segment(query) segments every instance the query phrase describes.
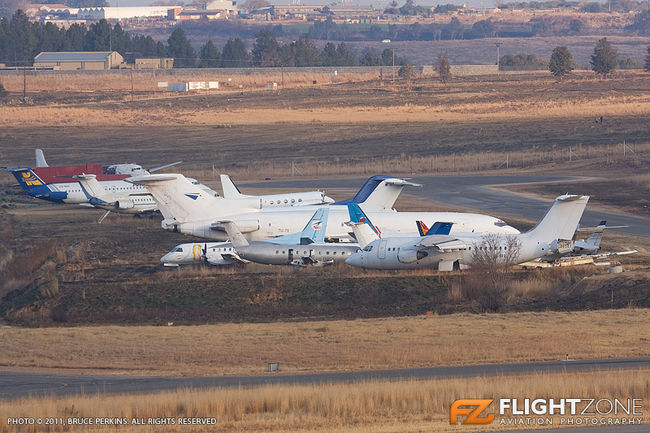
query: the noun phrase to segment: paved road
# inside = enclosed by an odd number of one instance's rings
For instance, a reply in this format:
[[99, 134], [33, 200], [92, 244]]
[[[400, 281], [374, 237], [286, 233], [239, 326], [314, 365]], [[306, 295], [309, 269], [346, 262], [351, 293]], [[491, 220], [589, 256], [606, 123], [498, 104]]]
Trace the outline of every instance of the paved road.
[[[536, 221], [542, 217], [551, 204], [547, 202], [492, 188], [488, 186], [519, 183], [558, 181], [576, 179], [569, 177], [535, 176], [440, 176], [438, 177], [424, 177], [412, 178], [416, 182], [423, 184], [423, 188], [410, 188], [405, 191], [416, 196], [422, 197], [455, 207], [465, 208], [503, 218], [521, 218]], [[630, 227], [618, 230], [622, 233], [638, 236], [650, 237], [650, 219], [603, 211], [588, 205], [581, 222], [584, 226], [596, 226], [601, 220], [606, 219], [609, 225], [626, 225]], [[309, 188], [357, 190], [364, 182], [364, 178], [351, 179], [271, 181], [247, 184], [243, 187], [267, 187], [287, 189], [298, 188]], [[571, 193], [590, 194], [590, 191], [581, 191], [579, 185], [572, 186], [568, 181], [566, 191]]]
[[263, 376], [239, 377], [186, 377], [178, 378], [67, 374], [58, 374], [0, 370], [0, 399], [14, 399], [27, 396], [92, 394], [105, 393], [143, 393], [188, 388], [243, 387], [278, 384], [352, 383], [371, 380], [418, 380], [442, 378], [484, 376], [553, 372], [567, 372], [650, 368], [650, 358], [628, 359], [585, 360], [460, 366], [329, 373], [294, 375], [270, 374]]

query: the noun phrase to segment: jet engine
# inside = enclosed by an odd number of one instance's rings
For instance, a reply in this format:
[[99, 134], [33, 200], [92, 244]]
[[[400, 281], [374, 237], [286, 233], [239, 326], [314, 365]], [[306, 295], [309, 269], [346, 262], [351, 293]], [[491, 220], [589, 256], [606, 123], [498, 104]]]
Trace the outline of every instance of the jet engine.
[[130, 209], [134, 208], [134, 202], [129, 199], [126, 199], [122, 200], [116, 201], [115, 206], [118, 209]]
[[410, 249], [400, 249], [397, 256], [398, 260], [403, 263], [412, 263], [423, 259], [429, 255], [426, 251], [422, 250]]

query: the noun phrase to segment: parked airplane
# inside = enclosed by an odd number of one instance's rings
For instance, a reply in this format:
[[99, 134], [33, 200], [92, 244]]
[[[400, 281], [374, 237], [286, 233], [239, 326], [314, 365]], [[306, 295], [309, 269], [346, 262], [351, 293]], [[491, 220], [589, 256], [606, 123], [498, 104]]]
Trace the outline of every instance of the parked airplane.
[[317, 266], [322, 266], [345, 261], [350, 255], [359, 250], [358, 244], [348, 243], [325, 243], [325, 234], [330, 208], [319, 208], [314, 214], [301, 233], [263, 241], [248, 241], [234, 223], [229, 221], [224, 222], [225, 229], [239, 256], [253, 262], [272, 265]]
[[209, 242], [207, 243], [186, 243], [178, 245], [160, 259], [164, 266], [176, 267], [182, 264], [194, 264], [205, 263], [217, 266], [250, 263], [242, 258], [237, 254], [233, 245], [229, 242]]
[[[201, 191], [183, 176], [179, 174], [156, 174], [128, 179], [129, 182], [145, 185], [165, 214], [172, 215], [172, 219], [166, 218], [161, 225], [167, 229], [208, 239], [223, 241], [229, 240], [222, 221], [233, 221], [248, 240], [262, 240], [300, 231], [311, 218], [314, 211], [303, 207], [270, 208], [262, 209], [259, 200], [247, 199], [234, 200], [214, 197]], [[471, 232], [516, 234], [520, 232], [499, 219], [489, 216], [476, 214], [445, 212], [413, 212], [379, 211], [367, 210], [377, 225], [388, 230], [399, 232], [413, 232], [417, 220], [449, 221], [453, 223], [452, 232]], [[346, 207], [331, 205], [326, 235], [327, 240], [350, 240], [348, 211]], [[385, 195], [387, 190], [376, 188], [365, 200], [379, 201], [376, 195]], [[365, 201], [357, 204], [365, 206]]]
[[[77, 204], [89, 203], [89, 199], [73, 176], [82, 174], [95, 175], [97, 180], [107, 192], [121, 195], [147, 193], [144, 187], [126, 182], [123, 179], [136, 175], [147, 175], [158, 170], [179, 164], [180, 161], [147, 170], [136, 164], [116, 164], [104, 166], [92, 163], [81, 165], [49, 166], [41, 149], [35, 149], [36, 167], [7, 167], [7, 171], [12, 173], [20, 185], [30, 196], [41, 199], [60, 203]], [[191, 180], [199, 187], [211, 191], [197, 181]]]
[[[194, 263], [202, 261], [215, 265], [220, 265], [249, 262], [239, 253], [231, 242], [222, 242], [220, 243], [189, 243], [179, 245], [160, 259], [167, 266], [177, 266], [181, 264]], [[303, 245], [311, 246], [324, 243], [324, 234], [327, 222], [328, 208], [323, 207], [318, 209], [302, 232], [278, 237], [270, 241], [254, 242], [255, 245], [263, 249], [269, 245], [278, 247], [282, 246], [286, 254], [287, 248], [296, 247]], [[235, 227], [230, 228], [233, 237], [237, 235], [241, 236], [241, 232]], [[330, 252], [339, 252], [335, 249], [327, 249], [323, 255], [328, 257]], [[318, 254], [312, 253], [314, 259], [305, 263], [313, 263]], [[326, 244], [335, 248], [337, 244]], [[236, 242], [244, 247], [244, 243]], [[305, 257], [309, 257], [306, 249]], [[339, 254], [330, 254], [335, 257]], [[259, 263], [267, 263], [263, 261]]]
[[323, 192], [317, 191], [301, 192], [282, 194], [277, 194], [258, 196], [243, 195], [239, 189], [232, 181], [228, 175], [221, 174], [220, 177], [223, 193], [223, 197], [227, 199], [236, 199], [256, 197], [262, 199], [261, 207], [280, 206], [294, 206], [315, 205], [335, 203], [333, 199], [327, 196]]
[[[512, 264], [526, 262], [541, 257], [569, 251], [573, 248], [571, 240], [590, 197], [575, 195], [563, 195], [556, 198], [551, 208], [535, 227], [526, 233], [515, 235], [493, 234], [489, 237], [479, 231], [472, 233], [457, 233], [449, 235], [430, 235], [414, 237], [409, 239], [403, 237], [377, 238], [345, 261], [352, 266], [375, 269], [397, 269], [427, 267], [434, 267], [441, 271], [448, 271], [470, 267], [479, 253], [495, 254], [495, 259], [505, 262], [512, 258]], [[360, 226], [354, 225], [355, 234]]]
[[573, 249], [564, 254], [557, 254], [541, 258], [540, 260], [550, 262], [572, 259], [578, 257], [591, 257], [595, 259], [602, 259], [614, 255], [626, 255], [636, 253], [638, 250], [632, 250], [616, 252], [606, 252], [600, 253], [600, 246], [604, 232], [606, 228], [622, 228], [628, 226], [607, 226], [605, 219], [599, 223], [595, 230], [587, 239], [577, 239], [573, 241]]
[[83, 174], [81, 175], [74, 175], [73, 178], [77, 180], [82, 190], [88, 199], [90, 204], [98, 208], [106, 210], [106, 212], [99, 218], [98, 222], [101, 223], [108, 215], [112, 211], [119, 213], [134, 214], [149, 213], [157, 211], [157, 206], [151, 195], [144, 193], [136, 194], [107, 192], [96, 179], [96, 175], [92, 174]]

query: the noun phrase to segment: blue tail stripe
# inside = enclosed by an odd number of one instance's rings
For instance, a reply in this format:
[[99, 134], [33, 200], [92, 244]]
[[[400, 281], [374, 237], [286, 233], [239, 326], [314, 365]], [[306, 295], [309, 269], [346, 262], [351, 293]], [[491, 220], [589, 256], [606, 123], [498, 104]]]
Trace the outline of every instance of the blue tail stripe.
[[381, 182], [386, 179], [391, 179], [395, 176], [381, 175], [375, 175], [366, 180], [366, 181], [357, 193], [352, 199], [348, 199], [333, 203], [330, 205], [347, 205], [351, 203], [364, 203], [366, 200], [374, 191]]

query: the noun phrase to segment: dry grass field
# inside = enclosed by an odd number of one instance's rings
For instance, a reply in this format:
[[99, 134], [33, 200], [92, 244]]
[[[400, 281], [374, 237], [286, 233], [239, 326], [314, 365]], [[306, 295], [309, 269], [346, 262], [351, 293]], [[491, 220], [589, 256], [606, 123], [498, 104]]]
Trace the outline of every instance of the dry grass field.
[[[198, 432], [218, 431], [223, 432], [344, 432], [355, 433], [386, 432], [450, 432], [465, 431], [507, 430], [508, 426], [499, 426], [499, 415], [492, 424], [485, 426], [450, 426], [449, 421], [449, 408], [452, 402], [461, 398], [606, 398], [615, 399], [639, 398], [646, 402], [650, 399], [650, 370], [635, 371], [546, 374], [398, 382], [364, 382], [352, 384], [330, 384], [303, 386], [268, 386], [257, 388], [190, 390], [144, 395], [89, 396], [54, 398], [30, 398], [13, 401], [0, 401], [0, 433], [51, 431], [56, 432], [80, 431], [107, 432], [139, 432], [143, 431]], [[19, 427], [6, 425], [6, 417], [61, 417], [67, 421], [68, 417], [97, 417], [127, 418], [129, 425], [133, 418], [215, 417], [216, 424], [208, 427], [171, 425], [161, 426], [97, 426], [89, 427], [53, 425], [48, 428], [33, 426]], [[641, 420], [647, 424], [650, 416], [645, 409]], [[553, 420], [556, 427], [561, 419], [557, 415]], [[493, 403], [487, 413], [497, 412]]]
[[152, 375], [248, 375], [263, 374], [268, 362], [280, 362], [281, 372], [290, 373], [398, 368], [564, 359], [567, 353], [571, 358], [650, 357], [650, 309], [621, 309], [603, 311], [518, 313], [477, 315], [461, 314], [350, 320], [260, 323], [230, 323], [196, 326], [99, 326], [64, 328], [40, 328], [0, 327], [0, 364], [6, 368], [49, 368], [61, 371], [86, 371]]

